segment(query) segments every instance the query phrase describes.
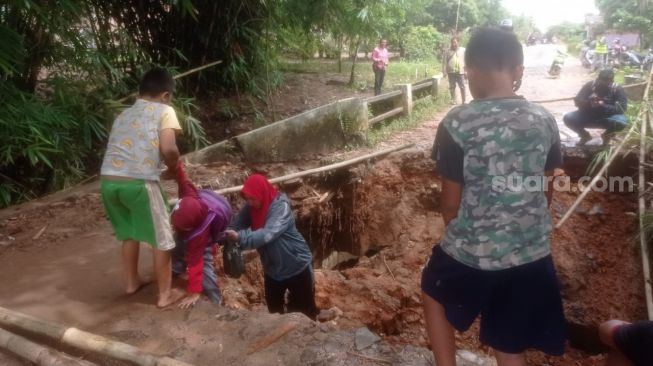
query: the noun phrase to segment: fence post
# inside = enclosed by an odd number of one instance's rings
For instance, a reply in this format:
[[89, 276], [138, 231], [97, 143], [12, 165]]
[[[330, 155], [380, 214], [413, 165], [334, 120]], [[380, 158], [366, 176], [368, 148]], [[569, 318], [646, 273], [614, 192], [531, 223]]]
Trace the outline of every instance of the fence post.
[[412, 86], [409, 82], [408, 84], [397, 84], [402, 93], [399, 101], [397, 106], [402, 106], [404, 109], [403, 113], [406, 117], [412, 113], [413, 102], [412, 97]]
[[433, 98], [438, 98], [439, 94], [439, 86], [443, 76], [442, 74], [437, 74], [432, 77], [432, 83], [431, 93]]

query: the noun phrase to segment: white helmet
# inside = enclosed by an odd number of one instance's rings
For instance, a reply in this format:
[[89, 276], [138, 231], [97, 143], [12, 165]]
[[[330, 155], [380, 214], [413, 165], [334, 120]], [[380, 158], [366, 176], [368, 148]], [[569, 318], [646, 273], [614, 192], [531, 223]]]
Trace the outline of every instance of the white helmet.
[[508, 30], [512, 30], [513, 28], [513, 23], [511, 19], [504, 19], [499, 23], [500, 28]]

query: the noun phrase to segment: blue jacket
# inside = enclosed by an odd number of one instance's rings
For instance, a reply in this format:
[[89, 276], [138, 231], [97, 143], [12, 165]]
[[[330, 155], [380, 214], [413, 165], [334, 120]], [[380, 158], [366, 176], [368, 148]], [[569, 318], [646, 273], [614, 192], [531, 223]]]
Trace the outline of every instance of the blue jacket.
[[249, 206], [245, 205], [236, 218], [235, 227], [239, 232], [239, 240], [242, 250], [256, 249], [259, 253], [265, 274], [276, 281], [284, 281], [304, 271], [312, 262], [312, 255], [308, 245], [295, 226], [295, 221], [289, 200], [285, 194], [279, 193], [270, 205], [264, 227], [251, 231], [251, 220], [249, 212]]

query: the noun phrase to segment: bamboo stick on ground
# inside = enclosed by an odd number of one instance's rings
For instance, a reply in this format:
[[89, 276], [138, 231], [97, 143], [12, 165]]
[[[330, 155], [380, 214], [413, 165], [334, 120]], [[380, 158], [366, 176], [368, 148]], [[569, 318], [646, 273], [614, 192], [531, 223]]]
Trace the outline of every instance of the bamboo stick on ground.
[[645, 196], [646, 186], [646, 172], [643, 164], [646, 159], [646, 152], [647, 126], [651, 119], [651, 113], [649, 109], [646, 114], [646, 119], [642, 121], [640, 140], [640, 163], [638, 171], [639, 173], [639, 180], [638, 184], [639, 192], [639, 202], [638, 202], [640, 237], [640, 247], [642, 258], [643, 271], [645, 288], [645, 295], [647, 306], [648, 319], [653, 321], [653, 290], [651, 284], [651, 270], [649, 258], [649, 254], [648, 239], [646, 233], [645, 226], [646, 200]]
[[[353, 165], [368, 160], [394, 152], [412, 147], [415, 145], [411, 143], [379, 151], [352, 159], [337, 163], [325, 166], [290, 174], [268, 180], [273, 184], [310, 175], [329, 171]], [[219, 194], [224, 194], [238, 192], [243, 188], [243, 185], [226, 188], [214, 191]]]
[[83, 360], [72, 357], [68, 355], [33, 342], [27, 339], [0, 328], [0, 348], [4, 349], [30, 362], [40, 366], [97, 366], [96, 364]]
[[295, 322], [289, 322], [275, 329], [269, 334], [263, 337], [256, 342], [248, 352], [247, 354], [250, 355], [259, 351], [267, 347], [276, 342], [288, 333], [297, 328], [298, 324]]
[[193, 366], [190, 364], [167, 357], [162, 357], [150, 354], [128, 344], [111, 340], [96, 334], [85, 332], [75, 328], [68, 328], [8, 309], [0, 307], [0, 326], [6, 326], [15, 327], [25, 331], [47, 337], [68, 345], [87, 351], [95, 352], [119, 360], [131, 362], [137, 365], [144, 366]]

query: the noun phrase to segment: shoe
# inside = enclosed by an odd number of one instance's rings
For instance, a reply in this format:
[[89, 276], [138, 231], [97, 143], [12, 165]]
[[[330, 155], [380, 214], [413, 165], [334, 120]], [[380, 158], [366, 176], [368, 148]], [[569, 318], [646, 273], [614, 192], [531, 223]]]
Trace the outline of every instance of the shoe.
[[577, 145], [579, 146], [583, 146], [584, 145], [592, 139], [591, 135], [587, 132], [584, 133], [586, 134], [582, 134]]

